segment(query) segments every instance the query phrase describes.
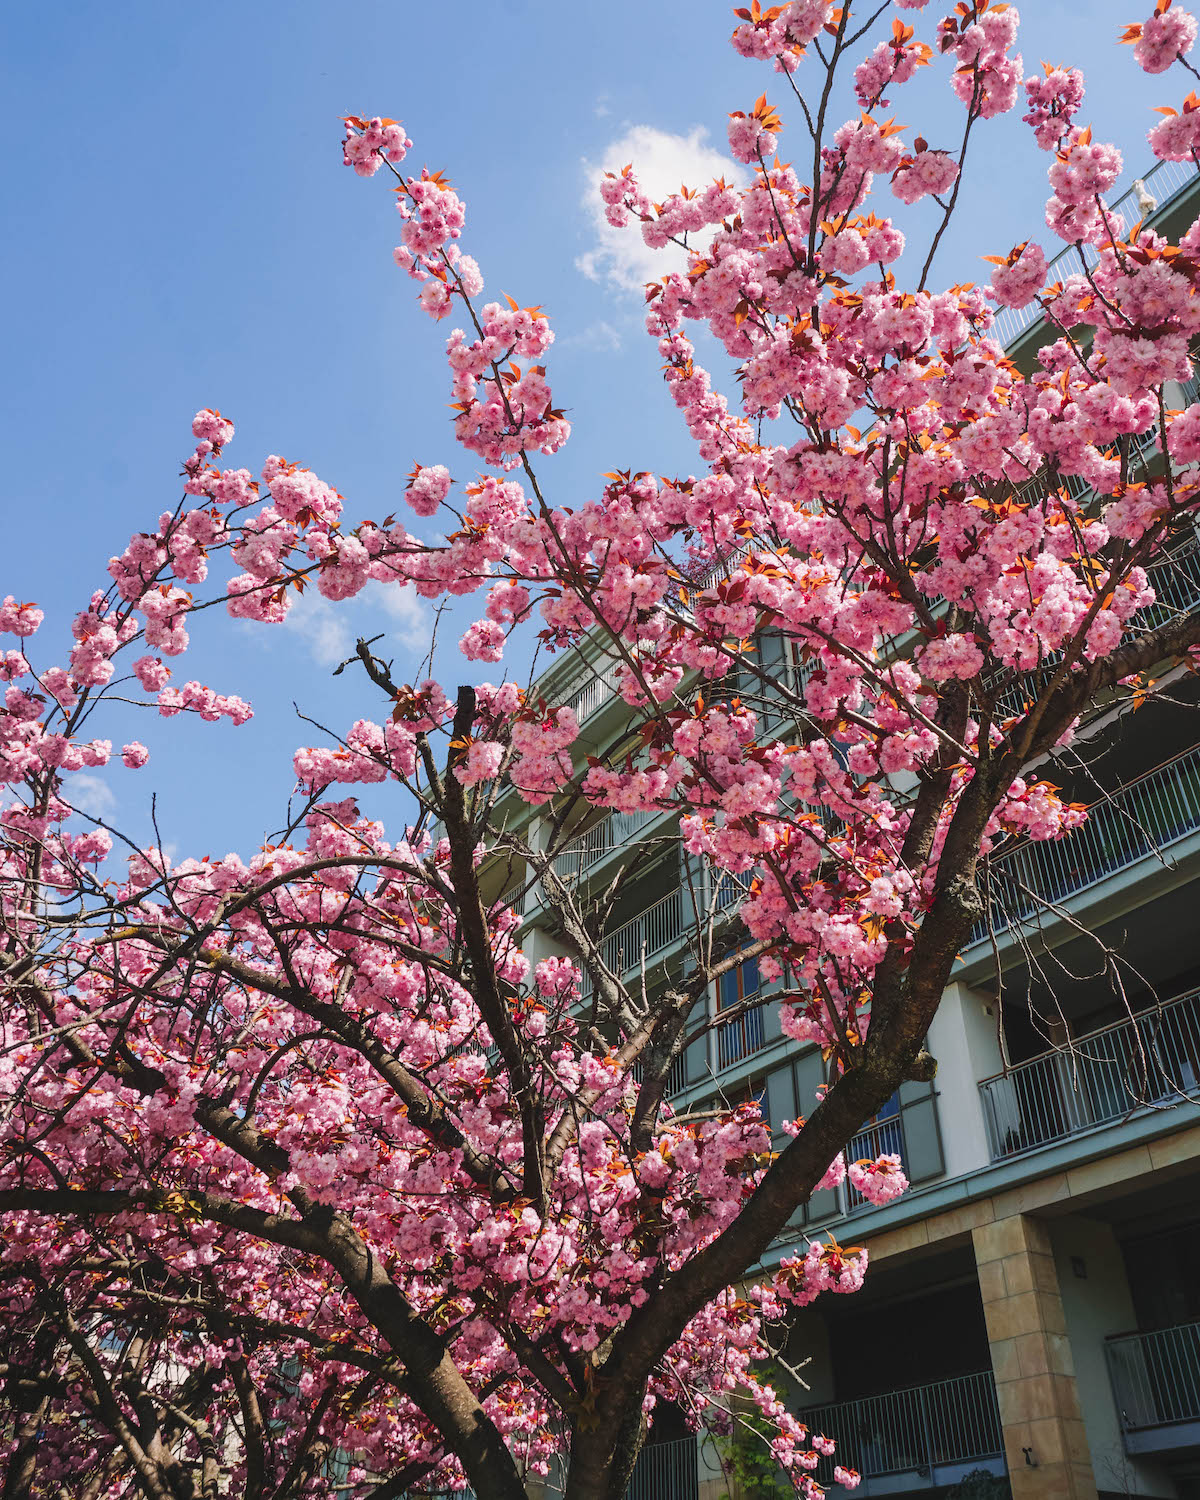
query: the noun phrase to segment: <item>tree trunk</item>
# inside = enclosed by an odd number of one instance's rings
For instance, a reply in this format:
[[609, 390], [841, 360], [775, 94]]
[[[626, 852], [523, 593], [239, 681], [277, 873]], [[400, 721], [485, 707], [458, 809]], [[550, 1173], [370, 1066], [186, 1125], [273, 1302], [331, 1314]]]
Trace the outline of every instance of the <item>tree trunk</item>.
[[573, 1429], [564, 1500], [623, 1500], [645, 1437], [646, 1426], [640, 1400], [627, 1406], [616, 1430], [599, 1426], [583, 1427], [578, 1425]]

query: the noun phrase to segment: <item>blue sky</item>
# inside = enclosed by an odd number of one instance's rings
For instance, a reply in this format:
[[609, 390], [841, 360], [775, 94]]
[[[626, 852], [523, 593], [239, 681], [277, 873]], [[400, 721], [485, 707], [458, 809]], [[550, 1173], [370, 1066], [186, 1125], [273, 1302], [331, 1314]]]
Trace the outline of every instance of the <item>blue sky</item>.
[[[211, 0], [202, 7], [70, 0], [54, 8], [6, 6], [2, 22], [6, 233], [1, 247], [9, 356], [3, 367], [6, 471], [1, 589], [47, 609], [37, 661], [59, 660], [70, 616], [101, 583], [107, 558], [175, 502], [192, 412], [213, 404], [238, 423], [228, 461], [257, 471], [268, 452], [306, 464], [344, 493], [350, 518], [397, 511], [412, 462], [446, 462], [457, 479], [472, 475], [451, 444], [442, 343], [452, 321], [435, 326], [413, 304], [413, 285], [390, 263], [398, 226], [383, 176], [364, 182], [340, 166], [340, 114], [399, 116], [416, 143], [409, 162], [444, 169], [468, 204], [463, 247], [480, 262], [490, 292], [546, 306], [558, 335], [547, 364], [557, 403], [567, 407], [576, 431], [566, 450], [538, 466], [550, 497], [582, 504], [608, 468], [695, 471], [698, 462], [659, 380], [657, 353], [640, 328], [640, 241], [612, 258], [584, 195], [602, 163], [639, 154], [668, 175], [663, 192], [723, 148], [726, 116], [766, 92], [788, 122], [794, 114], [779, 78], [731, 52], [729, 8], [703, 0], [610, 0], [604, 5], [471, 0], [452, 8], [367, 0], [345, 8], [308, 0]], [[398, 675], [411, 675], [429, 633], [429, 610], [310, 610], [301, 629], [250, 628], [207, 614], [182, 673], [253, 700], [258, 717], [242, 729], [113, 714], [96, 732], [150, 745], [151, 765], [139, 774], [110, 770], [96, 796], [116, 822], [144, 838], [150, 792], [157, 792], [163, 836], [183, 854], [251, 849], [281, 820], [294, 745], [312, 740], [291, 706], [340, 728], [381, 710], [356, 675], [329, 676], [340, 647], [362, 628], [391, 631]], [[1138, 5], [1041, 2], [1023, 9], [1021, 45], [1028, 73], [1042, 59], [1082, 65], [1090, 87], [1083, 117], [1126, 152], [1126, 182], [1151, 164], [1144, 140], [1154, 103], [1180, 103], [1182, 78], [1147, 79], [1113, 41]], [[934, 283], [982, 278], [980, 257], [1041, 231], [1046, 162], [1017, 114], [982, 128], [956, 225], [939, 254]], [[895, 117], [939, 146], [955, 146], [962, 112], [937, 67], [895, 94]], [[437, 673], [446, 684], [481, 677], [452, 645], [477, 610], [460, 605], [442, 629]], [[905, 14], [928, 37], [941, 10]]]

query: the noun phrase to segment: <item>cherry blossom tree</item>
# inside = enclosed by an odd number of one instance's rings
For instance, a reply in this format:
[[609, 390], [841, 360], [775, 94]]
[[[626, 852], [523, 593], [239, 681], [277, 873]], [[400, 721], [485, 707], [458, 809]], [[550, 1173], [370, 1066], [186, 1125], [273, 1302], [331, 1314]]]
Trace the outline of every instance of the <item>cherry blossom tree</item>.
[[[810, 1433], [755, 1371], [788, 1308], [861, 1285], [866, 1255], [820, 1239], [755, 1279], [747, 1275], [809, 1195], [843, 1178], [880, 1203], [906, 1186], [897, 1159], [846, 1163], [842, 1150], [903, 1081], [934, 1074], [924, 1042], [958, 953], [988, 910], [987, 856], [1012, 841], [1066, 838], [1087, 817], [1047, 780], [1048, 761], [1099, 717], [1140, 702], [1200, 647], [1200, 615], [1154, 603], [1199, 504], [1200, 406], [1178, 409], [1200, 316], [1200, 222], [1173, 245], [1107, 207], [1122, 158], [1078, 122], [1084, 79], [1066, 66], [1023, 81], [1015, 8], [966, 0], [919, 39], [902, 14], [754, 0], [732, 35], [738, 53], [774, 64], [778, 100], [730, 115], [729, 142], [747, 185], [718, 181], [651, 202], [631, 165], [601, 184], [609, 221], [687, 258], [646, 290], [646, 324], [699, 457], [695, 477], [614, 472], [580, 509], [557, 503], [543, 462], [570, 436], [544, 366], [554, 335], [539, 308], [484, 299], [481, 269], [461, 248], [465, 207], [444, 175], [406, 170], [406, 131], [388, 118], [346, 120], [345, 163], [393, 188], [402, 226], [395, 258], [434, 320], [448, 319], [454, 436], [480, 470], [460, 488], [442, 463], [415, 466], [404, 493], [417, 516], [446, 522], [435, 546], [397, 522], [347, 518], [341, 495], [306, 468], [272, 455], [259, 472], [222, 466], [234, 425], [213, 409], [197, 414], [181, 499], [111, 561], [58, 663], [34, 652], [42, 611], [8, 596], [0, 730], [4, 1016], [0, 1068], [0, 1282], [6, 1495], [382, 1499], [468, 1484], [485, 1500], [510, 1500], [548, 1474], [571, 1500], [618, 1500], [663, 1403], [719, 1429], [747, 1399], [770, 1426], [774, 1458], [806, 1497], [837, 1434]], [[167, 859], [73, 807], [72, 775], [109, 762], [129, 698], [172, 715], [245, 721], [249, 706], [177, 672], [203, 608], [277, 625], [305, 585], [338, 602], [374, 583], [485, 600], [460, 649], [497, 667], [498, 686], [402, 682], [370, 641], [357, 645], [366, 717], [295, 755], [284, 834], [257, 853]], [[736, 919], [697, 903], [688, 971], [659, 990], [606, 964], [595, 912], [555, 871], [554, 856], [590, 809], [672, 812], [691, 868], [744, 888]], [[747, 954], [774, 980], [783, 1031], [826, 1052], [830, 1081], [776, 1152], [757, 1105], [680, 1114], [666, 1098], [670, 1067], [703, 1026], [696, 1002]], [[1050, 286], [1041, 244], [1001, 248], [988, 287], [928, 285], [977, 128], [1019, 106], [1049, 164], [1048, 234], [1079, 248], [1081, 270]], [[574, 712], [506, 679], [503, 662], [535, 628], [551, 652], [579, 646], [615, 672], [632, 730], [617, 752], [584, 759]], [[945, 65], [963, 114], [959, 142], [935, 146], [883, 119], [889, 97], [923, 67]], [[556, 914], [566, 956], [526, 961], [514, 912], [491, 896], [498, 866], [522, 870]], [[1149, 73], [1188, 64], [1197, 22], [1166, 0], [1124, 39]], [[993, 308], [1035, 305], [1043, 339], [1030, 371], [1018, 370], [993, 337]], [[1200, 113], [1192, 93], [1149, 136], [1161, 159], [1196, 163]], [[910, 291], [888, 270], [906, 248], [897, 212], [928, 198], [937, 212]], [[732, 403], [698, 362], [687, 324], [705, 326], [730, 358], [740, 391]], [[511, 797], [540, 810], [551, 834], [536, 845], [496, 812]], [[389, 832], [365, 807], [383, 782], [408, 798], [407, 822]], [[830, 102], [846, 78], [859, 109], [834, 129]], [[782, 112], [791, 116], [793, 168], [776, 155]], [[148, 752], [132, 739], [118, 753], [136, 771]], [[768, 662], [766, 641], [786, 652], [794, 673]]]

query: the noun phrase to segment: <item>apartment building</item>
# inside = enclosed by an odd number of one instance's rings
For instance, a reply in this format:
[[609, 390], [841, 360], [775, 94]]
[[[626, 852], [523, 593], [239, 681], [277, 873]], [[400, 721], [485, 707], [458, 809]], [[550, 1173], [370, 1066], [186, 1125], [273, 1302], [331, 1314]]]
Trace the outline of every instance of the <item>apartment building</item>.
[[[1189, 1500], [1200, 1498], [1200, 715], [1200, 683], [1178, 684], [1183, 706], [1151, 703], [1116, 726], [1104, 724], [1055, 767], [1055, 780], [1092, 810], [1087, 824], [1063, 843], [1018, 845], [993, 858], [991, 919], [972, 934], [928, 1039], [940, 1068], [932, 1084], [906, 1083], [849, 1148], [849, 1158], [898, 1151], [913, 1186], [897, 1202], [875, 1208], [847, 1186], [815, 1195], [772, 1250], [768, 1264], [827, 1231], [870, 1250], [868, 1282], [855, 1297], [822, 1299], [793, 1318], [783, 1358], [800, 1376], [788, 1386], [795, 1409], [839, 1441], [839, 1458], [862, 1472], [861, 1496], [923, 1493], [989, 1500], [1082, 1500], [1133, 1495]], [[742, 890], [729, 876], [712, 888], [687, 866], [670, 813], [598, 816], [577, 808], [554, 868], [593, 908], [606, 962], [655, 986], [685, 970], [697, 913], [732, 918]], [[670, 1090], [679, 1108], [757, 1097], [774, 1128], [809, 1108], [824, 1071], [819, 1051], [785, 1038], [770, 1004], [696, 1040], [677, 1063]], [[584, 648], [559, 661], [538, 682], [547, 701], [575, 706], [583, 727], [577, 755], [608, 753], [628, 736], [630, 717], [607, 669]], [[659, 1422], [629, 1491], [634, 1500], [714, 1500], [727, 1490], [710, 1443]], [[1175, 235], [1200, 212], [1200, 181], [1187, 166], [1160, 164], [1115, 207]], [[496, 897], [520, 904], [523, 946], [532, 960], [563, 950], [535, 881], [511, 862], [488, 873]], [[1189, 539], [1154, 577], [1160, 600], [1172, 609], [1200, 608], [1200, 539]], [[1005, 311], [999, 326], [1012, 358], [1027, 367], [1045, 334], [1031, 316]], [[713, 1017], [763, 984], [752, 959], [724, 978], [706, 1002]], [[533, 810], [511, 797], [500, 812], [544, 851], [557, 807]], [[797, 671], [778, 640], [759, 640], [760, 657], [780, 673]], [[1077, 268], [1071, 248], [1052, 267], [1050, 280]]]

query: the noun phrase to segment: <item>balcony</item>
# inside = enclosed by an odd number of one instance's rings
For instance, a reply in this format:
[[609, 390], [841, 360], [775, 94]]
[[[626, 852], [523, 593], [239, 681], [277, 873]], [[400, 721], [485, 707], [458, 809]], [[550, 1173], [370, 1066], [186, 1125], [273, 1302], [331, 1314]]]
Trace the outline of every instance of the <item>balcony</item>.
[[583, 682], [572, 685], [563, 701], [564, 705], [574, 710], [581, 725], [616, 691], [621, 663], [614, 661], [604, 660], [590, 667], [589, 674]]
[[[1163, 209], [1171, 199], [1195, 177], [1197, 169], [1190, 163], [1158, 161], [1141, 180], [1149, 195], [1158, 198], [1154, 214]], [[1041, 307], [1035, 301], [1021, 309], [1003, 309], [995, 316], [994, 337], [1006, 348], [1044, 316]], [[1076, 245], [1066, 245], [1049, 264], [1046, 279], [1047, 285], [1096, 266], [1099, 257], [1094, 246], [1083, 246], [1082, 258]], [[1146, 216], [1137, 209], [1137, 190], [1131, 187], [1110, 205], [1110, 212], [1128, 214], [1130, 210], [1134, 211], [1127, 227]]]
[[695, 592], [700, 592], [708, 589], [720, 582], [732, 578], [752, 549], [749, 544], [743, 544], [734, 547], [711, 562], [705, 567], [684, 580], [686, 588]]
[[[943, 1175], [945, 1166], [938, 1124], [936, 1099], [931, 1089], [902, 1105], [898, 1094], [889, 1101], [880, 1117], [863, 1129], [846, 1144], [843, 1154], [847, 1164], [862, 1160], [874, 1160], [884, 1155], [897, 1155], [910, 1182], [918, 1185]], [[852, 1218], [863, 1212], [880, 1212], [879, 1208], [858, 1192], [847, 1177], [837, 1187], [817, 1193], [800, 1217], [793, 1218], [792, 1223], [812, 1226]]]
[[553, 869], [560, 879], [568, 882], [578, 880], [613, 850], [636, 842], [635, 836], [649, 823], [661, 815], [658, 809], [633, 812], [615, 812], [594, 824], [583, 833], [566, 844], [553, 860]]
[[[703, 920], [710, 907], [714, 916], [724, 914], [738, 905], [746, 893], [748, 878], [721, 873], [715, 891], [707, 899], [702, 890], [697, 892], [695, 906], [690, 889], [677, 887], [638, 915], [601, 939], [599, 946], [600, 957], [611, 973], [625, 978], [673, 947], [695, 928], [697, 915]], [[586, 971], [582, 977], [581, 994], [585, 1000], [591, 993], [591, 980]]]
[[719, 1013], [716, 1019], [716, 1034], [718, 1067], [725, 1070], [761, 1049], [765, 1043], [765, 1026], [763, 1012], [760, 1008], [742, 1014], [731, 1021], [721, 1023]]
[[[1042, 911], [1046, 905], [1063, 901], [1167, 848], [1200, 829], [1200, 745], [1126, 784], [1090, 807], [1087, 822], [1061, 840], [1021, 843], [990, 858], [989, 877], [993, 889], [991, 924], [997, 935]], [[968, 948], [989, 938], [986, 917], [972, 931]]]
[[[1149, 566], [1148, 576], [1155, 592], [1155, 602], [1134, 616], [1137, 629], [1155, 629], [1183, 614], [1194, 612], [1200, 604], [1200, 544], [1192, 531]], [[1188, 395], [1188, 401], [1195, 401], [1197, 391], [1193, 390]], [[1127, 631], [1123, 639], [1131, 638], [1132, 632]], [[1189, 382], [1189, 388], [1197, 383]]]
[[[629, 813], [615, 813], [604, 818], [565, 845], [553, 859], [553, 869], [560, 879], [569, 884], [577, 881], [615, 849], [634, 844], [639, 831], [661, 814], [657, 810]], [[515, 906], [521, 912], [527, 892], [531, 890], [540, 902], [540, 888], [532, 872], [513, 881], [494, 902], [494, 906], [501, 909]]]
[[864, 1496], [928, 1490], [961, 1481], [968, 1473], [982, 1469], [1000, 1477], [1006, 1473], [1000, 1418], [992, 1372], [981, 1372], [872, 1397], [811, 1408], [797, 1414], [813, 1434], [832, 1437], [838, 1446], [833, 1459], [822, 1459], [816, 1472], [819, 1481], [831, 1486], [834, 1463], [853, 1467], [862, 1475]]
[[1150, 1332], [1140, 1332], [1110, 1337], [1106, 1342], [1106, 1355], [1126, 1453], [1133, 1455], [1163, 1454], [1200, 1446], [1200, 1323], [1195, 1322]]
[[523, 901], [528, 879], [523, 876], [508, 886], [496, 900], [494, 906], [500, 909], [506, 909], [510, 907], [520, 907]]
[[1200, 992], [1191, 992], [1135, 1017], [1073, 1040], [1066, 1049], [1046, 1053], [980, 1083], [982, 1107], [993, 1161], [1006, 1159], [1123, 1119], [1142, 1107], [1163, 1107], [1200, 1093]]

